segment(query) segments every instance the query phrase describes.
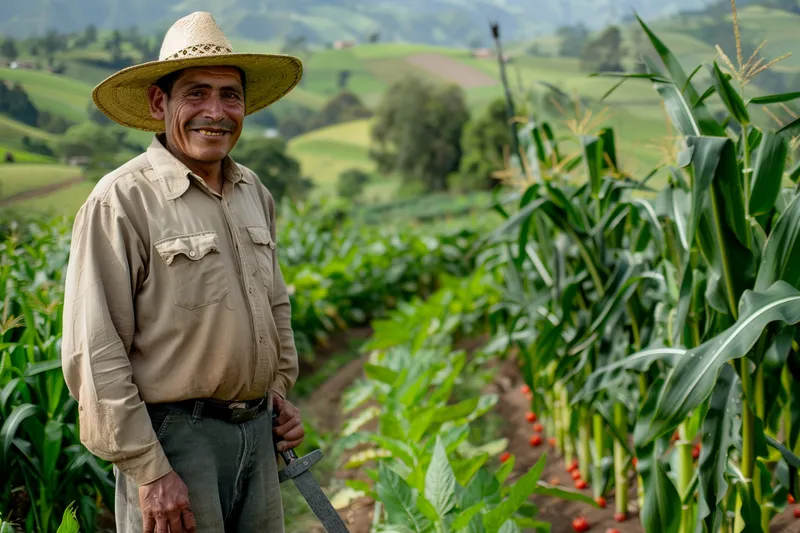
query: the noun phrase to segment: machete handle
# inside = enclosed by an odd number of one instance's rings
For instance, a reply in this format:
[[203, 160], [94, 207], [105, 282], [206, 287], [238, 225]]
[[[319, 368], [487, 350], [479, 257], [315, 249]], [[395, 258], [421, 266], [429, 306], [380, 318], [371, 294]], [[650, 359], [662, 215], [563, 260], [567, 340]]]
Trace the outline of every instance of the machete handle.
[[[283, 451], [279, 452], [285, 463], [287, 465], [291, 464], [294, 460], [298, 459], [298, 457], [292, 448], [287, 451]], [[276, 425], [277, 419], [279, 415], [275, 411], [272, 414], [272, 419], [273, 427]], [[274, 445], [277, 446], [277, 443]]]

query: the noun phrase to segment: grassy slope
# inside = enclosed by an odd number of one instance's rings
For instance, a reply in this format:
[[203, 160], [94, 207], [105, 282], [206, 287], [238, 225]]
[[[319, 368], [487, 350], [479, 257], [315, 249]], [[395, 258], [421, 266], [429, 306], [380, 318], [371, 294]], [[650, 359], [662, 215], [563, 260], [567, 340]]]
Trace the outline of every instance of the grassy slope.
[[38, 109], [48, 111], [79, 123], [87, 118], [87, 107], [90, 101], [92, 86], [79, 80], [53, 74], [43, 71], [37, 71], [18, 69], [0, 68], [0, 79], [20, 82]]
[[52, 164], [0, 164], [0, 198], [5, 197], [57, 183], [74, 179], [80, 175], [80, 170], [66, 165]]

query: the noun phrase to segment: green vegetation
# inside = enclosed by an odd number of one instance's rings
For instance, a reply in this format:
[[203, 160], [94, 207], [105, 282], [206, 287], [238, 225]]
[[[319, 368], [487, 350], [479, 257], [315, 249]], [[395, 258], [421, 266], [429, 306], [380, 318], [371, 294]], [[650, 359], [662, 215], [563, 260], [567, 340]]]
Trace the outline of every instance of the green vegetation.
[[[320, 127], [290, 140], [246, 138], [235, 156], [256, 170], [278, 195], [282, 270], [290, 287], [296, 338], [304, 365], [326, 365], [316, 355], [333, 347], [335, 334], [369, 326], [374, 334], [362, 344], [353, 340], [324, 367], [363, 355], [363, 374], [342, 395], [343, 426], [332, 435], [311, 434], [298, 453], [320, 445], [346, 470], [358, 469], [365, 476], [348, 476], [339, 500], [365, 496], [374, 501], [373, 530], [424, 533], [515, 533], [525, 529], [550, 530], [538, 503], [547, 497], [575, 501], [599, 510], [608, 504], [616, 522], [635, 522], [646, 533], [767, 533], [800, 497], [800, 291], [800, 115], [795, 108], [800, 92], [770, 93], [772, 73], [793, 71], [783, 60], [759, 72], [770, 60], [718, 56], [701, 31], [724, 19], [717, 4], [685, 27], [645, 24], [581, 36], [589, 45], [565, 51], [574, 57], [525, 57], [508, 64], [516, 115], [507, 117], [501, 87], [468, 88], [394, 79], [375, 105], [357, 93], [373, 82], [357, 61], [396, 61], [431, 47], [380, 45], [320, 53], [330, 71], [308, 79], [307, 92], [335, 91], [301, 126], [317, 120]], [[99, 508], [113, 501], [108, 466], [85, 453], [75, 433], [76, 408], [62, 381], [58, 359], [62, 275], [68, 255], [70, 218], [0, 224], [0, 445], [0, 515], [31, 530], [53, 531], [73, 502], [82, 530], [91, 530]], [[525, 467], [510, 452], [495, 418], [500, 395], [484, 392], [505, 359], [522, 380], [530, 411], [525, 422], [503, 419], [501, 424], [532, 432], [532, 449], [550, 440], [550, 450]], [[568, 490], [542, 480], [544, 469], [556, 459], [566, 465], [576, 485]], [[496, 63], [460, 58], [464, 63], [493, 76]], [[513, 118], [520, 152], [506, 156]], [[776, 14], [749, 7], [738, 14], [769, 19]], [[752, 40], [746, 25], [734, 17], [735, 35]], [[362, 103], [375, 115], [351, 120], [345, 112], [362, 112]], [[47, 201], [51, 207], [72, 202], [61, 192]], [[304, 393], [320, 386], [318, 377], [297, 387]], [[468, 106], [472, 97], [492, 104], [477, 110]], [[3, 167], [37, 173], [35, 166], [10, 164]], [[34, 181], [7, 177], [14, 188]], [[517, 87], [516, 72], [535, 91]], [[702, 66], [684, 63], [703, 52]], [[293, 492], [287, 506], [302, 507]], [[632, 62], [630, 46], [644, 55]]]

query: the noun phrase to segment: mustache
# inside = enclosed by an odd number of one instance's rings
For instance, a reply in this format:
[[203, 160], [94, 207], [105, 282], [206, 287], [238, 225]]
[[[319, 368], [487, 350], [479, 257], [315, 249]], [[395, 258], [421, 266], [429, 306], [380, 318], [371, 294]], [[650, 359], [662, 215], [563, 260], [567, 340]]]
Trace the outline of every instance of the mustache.
[[187, 129], [197, 129], [210, 128], [222, 130], [228, 132], [233, 132], [236, 127], [235, 123], [229, 119], [225, 118], [219, 121], [212, 121], [204, 119], [194, 119], [187, 124]]

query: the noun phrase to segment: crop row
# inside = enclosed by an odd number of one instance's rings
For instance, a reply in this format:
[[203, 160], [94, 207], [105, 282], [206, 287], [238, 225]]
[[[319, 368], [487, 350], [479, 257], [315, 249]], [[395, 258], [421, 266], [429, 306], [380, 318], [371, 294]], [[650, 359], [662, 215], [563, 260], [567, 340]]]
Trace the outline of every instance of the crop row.
[[[0, 244], [0, 517], [22, 526], [24, 531], [55, 532], [68, 506], [73, 503], [82, 531], [94, 531], [98, 510], [113, 503], [113, 479], [109, 465], [90, 455], [81, 445], [76, 427], [77, 405], [65, 386], [60, 366], [60, 346], [64, 275], [72, 229], [68, 219], [59, 219], [8, 226], [5, 238]], [[395, 229], [357, 226], [342, 218], [340, 213], [284, 206], [280, 216], [279, 240], [283, 273], [290, 288], [293, 311], [293, 323], [302, 357], [313, 357], [314, 346], [324, 344], [329, 333], [379, 318], [405, 298], [435, 291], [440, 273], [462, 274], [470, 269], [463, 258], [475, 235], [461, 231], [436, 236]]]

